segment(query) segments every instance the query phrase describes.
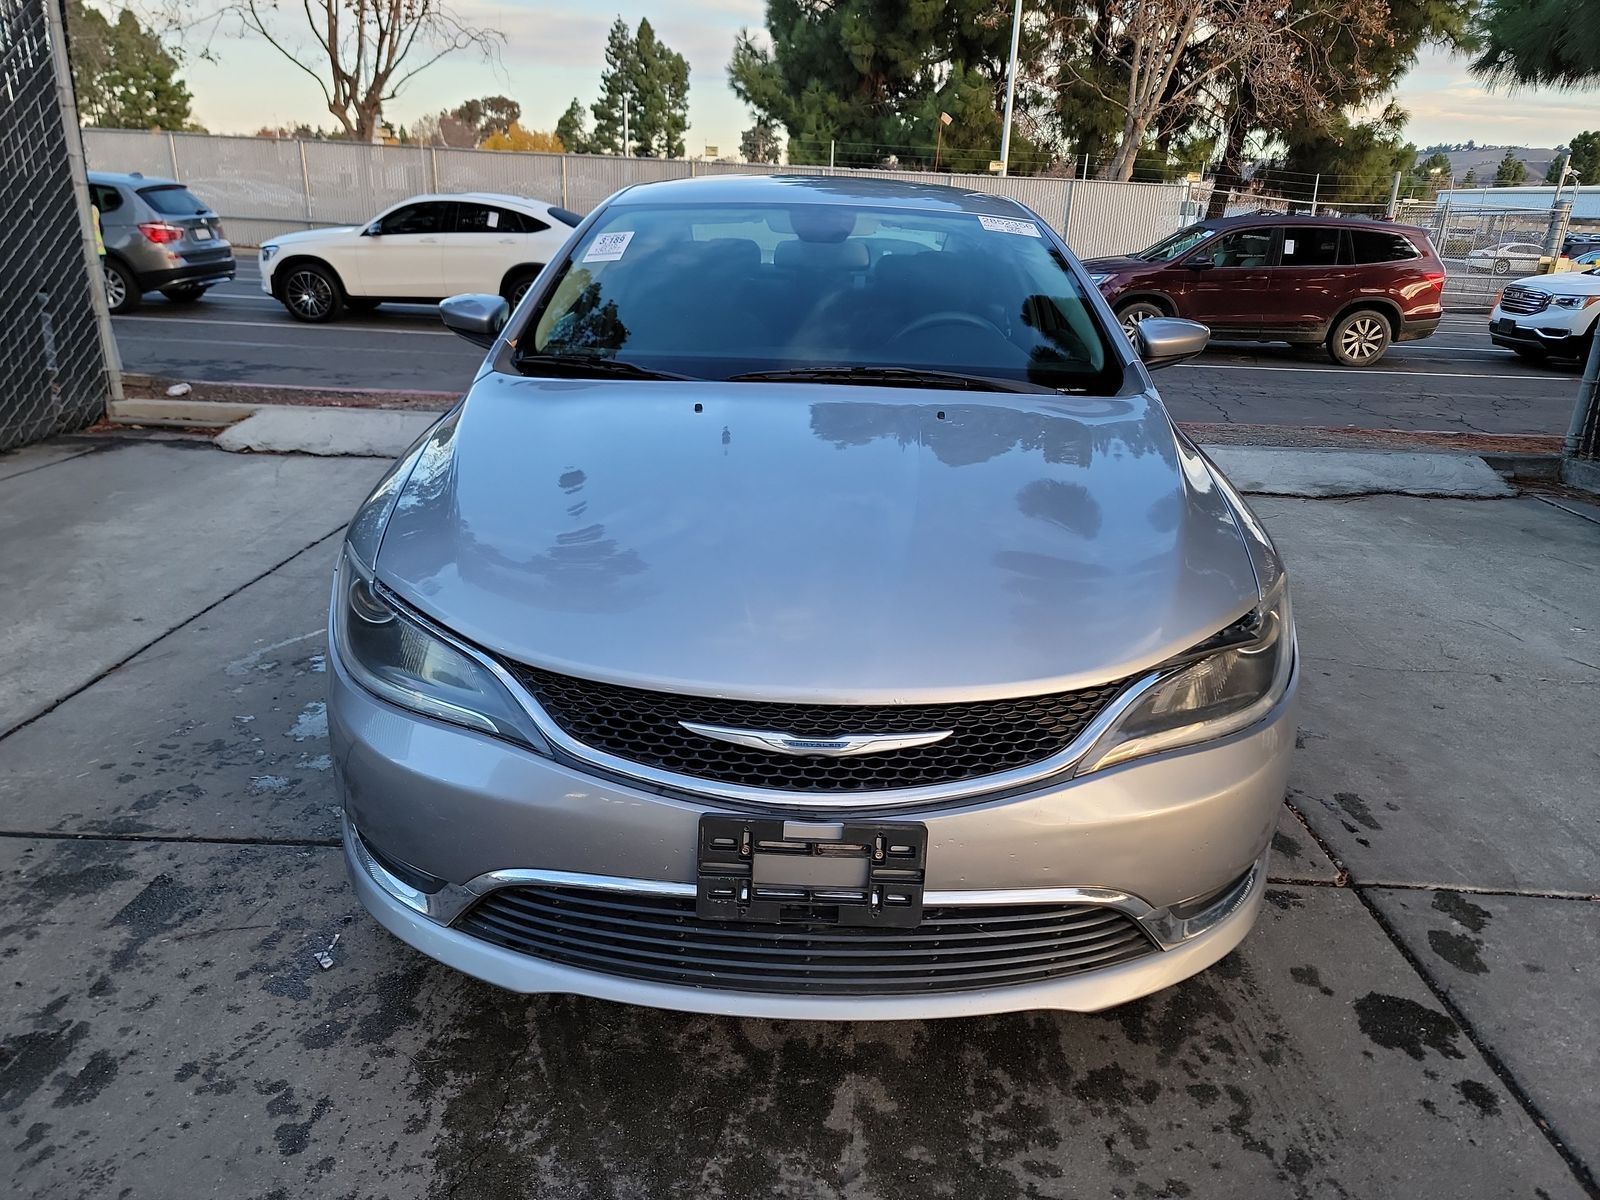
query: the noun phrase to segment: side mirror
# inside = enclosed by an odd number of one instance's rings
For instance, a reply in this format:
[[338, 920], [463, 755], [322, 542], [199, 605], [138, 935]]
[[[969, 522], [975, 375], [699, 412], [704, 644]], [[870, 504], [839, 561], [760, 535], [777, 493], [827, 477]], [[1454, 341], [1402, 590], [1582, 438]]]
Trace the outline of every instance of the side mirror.
[[1152, 370], [1176, 364], [1194, 358], [1207, 348], [1210, 332], [1207, 326], [1186, 319], [1162, 317], [1151, 317], [1139, 322], [1137, 329], [1136, 347], [1146, 368]]
[[1191, 270], [1201, 271], [1214, 269], [1216, 265], [1213, 259], [1208, 256], [1202, 255], [1194, 258], [1182, 264]]
[[381, 221], [375, 220], [366, 227], [363, 231], [363, 236], [375, 237], [382, 236], [382, 230]]
[[441, 318], [447, 328], [477, 345], [488, 347], [493, 345], [510, 316], [510, 307], [501, 296], [490, 294], [462, 294], [445, 299], [440, 305]]

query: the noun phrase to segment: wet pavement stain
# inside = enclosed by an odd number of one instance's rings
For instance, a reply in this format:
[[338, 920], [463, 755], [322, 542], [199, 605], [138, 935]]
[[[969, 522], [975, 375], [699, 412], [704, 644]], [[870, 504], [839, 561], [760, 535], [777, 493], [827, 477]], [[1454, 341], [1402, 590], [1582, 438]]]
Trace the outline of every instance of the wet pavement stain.
[[1315, 989], [1325, 996], [1332, 997], [1335, 993], [1332, 989], [1323, 984], [1318, 969], [1311, 965], [1304, 965], [1290, 968], [1290, 976], [1298, 983]]
[[1465, 1056], [1455, 1043], [1461, 1030], [1450, 1017], [1408, 998], [1373, 992], [1355, 1001], [1355, 1008], [1362, 1033], [1380, 1047], [1400, 1050], [1418, 1061], [1423, 1060], [1429, 1048], [1445, 1058], [1462, 1060]]
[[1347, 792], [1340, 792], [1334, 794], [1334, 801], [1343, 811], [1365, 829], [1372, 831], [1380, 831], [1384, 828], [1373, 816], [1365, 801], [1358, 794]]
[[1463, 1102], [1470, 1105], [1483, 1117], [1491, 1117], [1499, 1114], [1500, 1108], [1500, 1100], [1498, 1095], [1493, 1089], [1475, 1080], [1467, 1079], [1458, 1082], [1455, 1086], [1463, 1098]]
[[1432, 903], [1434, 909], [1449, 916], [1458, 924], [1474, 933], [1482, 932], [1491, 918], [1490, 911], [1468, 900], [1465, 894], [1458, 891], [1442, 890], [1434, 893]]
[[1430, 947], [1436, 955], [1457, 969], [1469, 974], [1480, 975], [1488, 973], [1489, 969], [1481, 957], [1482, 941], [1469, 935], [1443, 930], [1434, 929], [1428, 931], [1427, 938]]

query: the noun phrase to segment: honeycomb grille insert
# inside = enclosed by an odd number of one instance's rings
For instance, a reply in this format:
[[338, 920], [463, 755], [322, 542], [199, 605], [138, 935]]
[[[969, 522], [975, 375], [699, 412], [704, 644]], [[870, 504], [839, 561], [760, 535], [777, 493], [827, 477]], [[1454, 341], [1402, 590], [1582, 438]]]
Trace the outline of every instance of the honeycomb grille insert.
[[[514, 665], [512, 670], [538, 700], [552, 720], [570, 737], [588, 747], [649, 768], [747, 788], [809, 793], [860, 793], [963, 782], [1035, 764], [1064, 750], [1124, 687], [1126, 682], [1049, 695], [967, 703], [893, 706], [816, 705], [720, 699], [617, 686]], [[825, 739], [850, 734], [903, 734], [951, 730], [953, 735], [932, 745], [840, 758], [817, 755], [793, 755], [738, 746], [688, 731], [680, 721]]]
[[575, 888], [512, 886], [493, 891], [454, 924], [454, 928], [510, 950], [584, 970], [681, 986], [795, 994], [921, 994], [1035, 983], [1107, 967], [1158, 952], [1133, 919], [1116, 909], [1091, 905], [944, 906], [925, 908], [923, 922], [913, 930], [831, 926], [826, 924], [756, 925], [697, 918], [694, 899], [615, 893]]

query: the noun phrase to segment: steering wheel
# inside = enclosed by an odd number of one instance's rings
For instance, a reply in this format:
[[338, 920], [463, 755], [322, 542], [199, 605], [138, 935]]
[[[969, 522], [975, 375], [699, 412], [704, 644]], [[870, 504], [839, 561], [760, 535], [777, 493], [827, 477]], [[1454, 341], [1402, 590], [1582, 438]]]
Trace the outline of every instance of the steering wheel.
[[940, 325], [963, 325], [980, 329], [1006, 339], [1007, 334], [991, 321], [971, 313], [949, 310], [944, 310], [929, 314], [912, 321], [892, 335], [888, 340], [892, 342]]

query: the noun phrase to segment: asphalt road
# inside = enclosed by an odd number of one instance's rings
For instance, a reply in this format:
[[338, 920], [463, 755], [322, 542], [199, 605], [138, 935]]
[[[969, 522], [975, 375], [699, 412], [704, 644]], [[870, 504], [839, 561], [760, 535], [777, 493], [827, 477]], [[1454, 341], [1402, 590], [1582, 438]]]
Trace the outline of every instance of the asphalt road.
[[[1440, 330], [1426, 341], [1396, 345], [1378, 367], [1357, 371], [1337, 367], [1323, 356], [1276, 345], [1220, 345], [1192, 364], [1169, 369], [1159, 376], [1161, 391], [1178, 420], [1191, 421], [1505, 433], [1560, 433], [1567, 429], [1578, 373], [1572, 365], [1530, 365], [1489, 343], [1484, 313], [1448, 314]], [[199, 305], [175, 306], [153, 294], [137, 314], [113, 318], [125, 369], [179, 379], [334, 387], [452, 391], [465, 389], [481, 359], [481, 351], [444, 330], [431, 306], [398, 305], [322, 327], [299, 324], [260, 290], [256, 262], [244, 258], [236, 282], [214, 289]]]

